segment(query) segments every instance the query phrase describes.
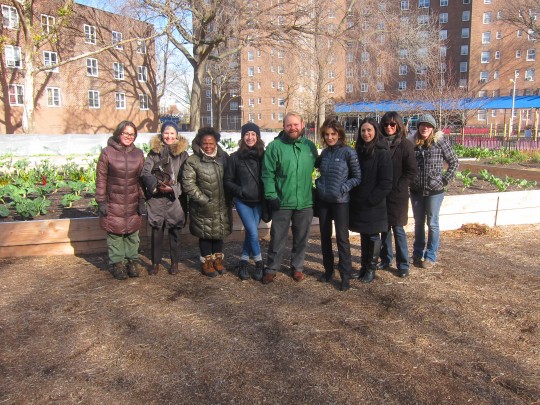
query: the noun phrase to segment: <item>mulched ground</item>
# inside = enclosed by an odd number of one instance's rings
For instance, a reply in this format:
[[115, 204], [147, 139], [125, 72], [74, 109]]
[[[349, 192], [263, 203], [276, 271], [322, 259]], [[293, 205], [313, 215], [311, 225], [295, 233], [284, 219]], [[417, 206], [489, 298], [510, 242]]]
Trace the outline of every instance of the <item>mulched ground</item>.
[[[355, 281], [350, 292], [340, 293], [338, 279], [332, 286], [315, 281], [322, 272], [319, 240], [311, 238], [306, 259], [307, 280], [301, 284], [291, 280], [285, 266], [273, 284], [266, 286], [252, 280], [241, 283], [233, 271], [212, 280], [200, 275], [197, 247], [187, 247], [183, 253], [181, 273], [172, 277], [165, 272], [120, 282], [111, 278], [104, 256], [68, 256], [0, 259], [0, 404], [24, 403], [227, 404], [531, 404], [540, 402], [540, 268], [539, 264], [540, 224], [491, 228], [472, 225], [443, 234], [439, 263], [433, 270], [412, 269], [410, 278], [400, 279], [390, 271], [377, 271], [377, 279], [368, 286]], [[241, 249], [239, 242], [226, 244], [226, 264], [233, 269]], [[358, 239], [354, 239], [354, 263], [359, 263]]]

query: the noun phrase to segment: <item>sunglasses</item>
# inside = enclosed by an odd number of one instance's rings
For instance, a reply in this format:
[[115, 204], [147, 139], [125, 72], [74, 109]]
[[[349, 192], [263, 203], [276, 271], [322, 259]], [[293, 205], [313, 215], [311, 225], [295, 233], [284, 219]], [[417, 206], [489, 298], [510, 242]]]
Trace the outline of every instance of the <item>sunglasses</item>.
[[388, 127], [388, 126], [392, 127], [396, 127], [398, 125], [394, 122], [390, 122], [392, 123], [385, 123], [384, 122], [383, 127]]

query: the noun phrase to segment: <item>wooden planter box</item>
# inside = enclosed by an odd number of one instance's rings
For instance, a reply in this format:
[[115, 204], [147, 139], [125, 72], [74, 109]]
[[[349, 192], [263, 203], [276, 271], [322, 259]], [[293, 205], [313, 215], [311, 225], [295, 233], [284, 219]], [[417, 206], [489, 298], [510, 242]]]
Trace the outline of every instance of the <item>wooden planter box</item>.
[[[22, 222], [8, 222], [0, 223], [0, 258], [24, 256], [75, 254], [99, 253], [106, 252], [106, 233], [100, 229], [98, 218], [81, 218], [75, 219], [41, 220]], [[445, 196], [440, 214], [440, 230], [458, 229], [465, 223], [482, 223], [490, 226], [540, 223], [540, 190], [527, 191], [450, 196]], [[233, 233], [226, 240], [243, 240], [244, 236], [242, 223], [234, 211]], [[150, 238], [149, 227], [145, 220], [140, 232], [142, 248], [149, 250]], [[197, 239], [190, 234], [187, 225], [183, 230], [184, 241], [188, 244], [197, 243]], [[270, 225], [261, 222], [259, 226], [259, 237], [268, 237]], [[409, 223], [406, 228], [409, 233], [414, 230], [414, 221], [409, 210]], [[318, 233], [318, 219], [314, 218], [312, 225], [312, 233]]]

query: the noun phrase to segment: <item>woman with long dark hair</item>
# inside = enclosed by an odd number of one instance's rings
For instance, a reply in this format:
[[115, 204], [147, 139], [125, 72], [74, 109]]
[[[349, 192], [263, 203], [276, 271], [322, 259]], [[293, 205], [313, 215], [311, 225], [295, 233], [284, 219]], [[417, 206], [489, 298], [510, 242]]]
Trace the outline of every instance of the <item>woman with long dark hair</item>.
[[406, 137], [406, 132], [402, 117], [396, 111], [389, 111], [381, 119], [381, 129], [389, 148], [392, 160], [393, 174], [393, 183], [391, 192], [387, 195], [386, 200], [388, 219], [388, 231], [381, 233], [382, 244], [378, 269], [389, 269], [393, 260], [392, 235], [395, 242], [397, 275], [401, 277], [407, 277], [409, 273], [409, 260], [407, 239], [404, 227], [408, 221], [409, 184], [414, 180], [416, 173], [416, 163], [413, 144]]
[[360, 185], [352, 190], [350, 194], [350, 229], [361, 234], [361, 267], [359, 276], [362, 282], [367, 283], [373, 281], [381, 247], [381, 233], [387, 231], [388, 225], [386, 202], [386, 197], [392, 188], [392, 163], [387, 143], [382, 136], [379, 126], [375, 119], [367, 117], [361, 121], [355, 148], [359, 158], [362, 176]]
[[264, 143], [261, 138], [259, 126], [250, 122], [241, 127], [241, 138], [238, 150], [230, 156], [224, 178], [225, 189], [232, 195], [237, 212], [244, 226], [245, 234], [241, 256], [238, 267], [238, 276], [243, 281], [249, 279], [248, 261], [252, 256], [256, 267], [252, 278], [261, 282], [263, 275], [263, 264], [261, 250], [258, 237], [258, 226], [261, 218], [263, 194], [263, 187], [261, 177], [261, 167], [264, 150]]

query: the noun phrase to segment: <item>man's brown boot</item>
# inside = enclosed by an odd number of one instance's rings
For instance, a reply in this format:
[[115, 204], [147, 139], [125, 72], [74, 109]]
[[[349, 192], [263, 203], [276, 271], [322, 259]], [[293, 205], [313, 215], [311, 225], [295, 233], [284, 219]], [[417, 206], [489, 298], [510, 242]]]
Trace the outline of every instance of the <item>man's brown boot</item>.
[[202, 272], [202, 274], [207, 276], [210, 277], [216, 277], [217, 273], [214, 268], [213, 260], [212, 255], [207, 255], [209, 256], [201, 257], [202, 266], [201, 264]]
[[226, 273], [226, 269], [223, 264], [224, 254], [222, 253], [216, 253], [212, 256], [214, 256], [213, 266], [216, 271], [221, 275], [222, 275]]
[[171, 267], [169, 271], [169, 274], [174, 275], [178, 274], [179, 270], [179, 268], [178, 263], [176, 263], [172, 262]]

